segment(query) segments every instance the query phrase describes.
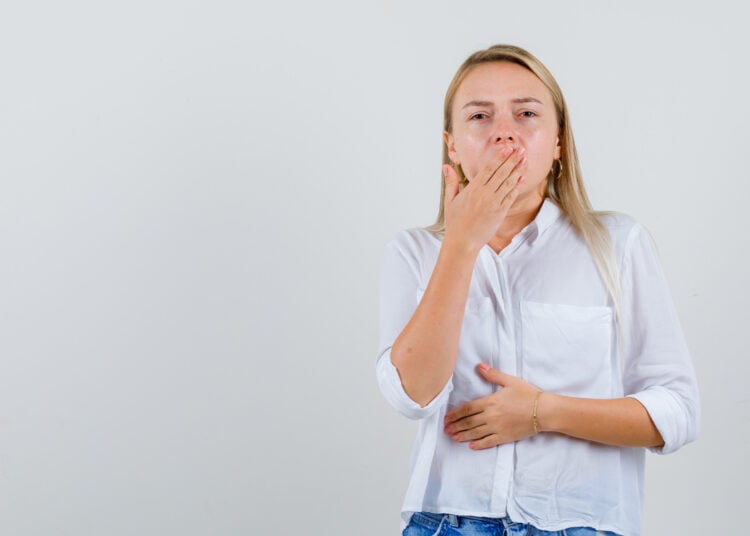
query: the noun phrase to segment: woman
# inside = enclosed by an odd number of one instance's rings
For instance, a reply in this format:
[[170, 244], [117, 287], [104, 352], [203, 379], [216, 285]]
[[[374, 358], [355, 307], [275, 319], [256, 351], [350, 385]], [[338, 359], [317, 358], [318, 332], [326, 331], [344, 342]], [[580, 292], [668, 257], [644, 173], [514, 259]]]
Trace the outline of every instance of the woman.
[[683, 335], [652, 243], [642, 227], [626, 215], [594, 213], [584, 190], [566, 104], [554, 78], [536, 58], [518, 47], [499, 45], [471, 55], [458, 70], [446, 93], [444, 112], [443, 192], [438, 220], [431, 228], [404, 231], [386, 247], [381, 286], [379, 384], [386, 399], [407, 417], [420, 421], [411, 463], [411, 476], [402, 512], [406, 535], [439, 534], [639, 534], [645, 449], [669, 453], [696, 438], [699, 416], [697, 385]]

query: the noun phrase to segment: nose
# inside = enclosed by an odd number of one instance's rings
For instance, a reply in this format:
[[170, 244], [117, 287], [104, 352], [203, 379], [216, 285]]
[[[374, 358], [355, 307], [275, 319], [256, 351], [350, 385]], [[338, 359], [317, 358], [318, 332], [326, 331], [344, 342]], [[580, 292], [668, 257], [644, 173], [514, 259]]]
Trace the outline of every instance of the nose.
[[494, 144], [501, 145], [507, 143], [512, 144], [518, 141], [518, 135], [513, 131], [508, 128], [503, 127], [499, 127], [492, 133]]
[[497, 124], [492, 134], [494, 143], [498, 145], [505, 144], [513, 144], [518, 141], [518, 137], [517, 133], [507, 121], [502, 121]]

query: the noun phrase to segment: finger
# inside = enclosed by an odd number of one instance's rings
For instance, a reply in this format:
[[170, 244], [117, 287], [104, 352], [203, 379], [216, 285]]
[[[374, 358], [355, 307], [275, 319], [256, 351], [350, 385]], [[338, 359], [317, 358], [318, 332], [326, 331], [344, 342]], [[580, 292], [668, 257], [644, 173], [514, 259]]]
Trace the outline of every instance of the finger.
[[490, 434], [480, 439], [473, 441], [468, 445], [470, 449], [475, 450], [481, 450], [494, 447], [499, 445], [503, 443], [502, 439], [499, 435], [495, 434]]
[[504, 147], [495, 156], [480, 172], [477, 176], [478, 180], [470, 182], [480, 185], [483, 185], [490, 181], [495, 173], [501, 168], [501, 166], [510, 160], [515, 151], [515, 147]]
[[481, 413], [476, 413], [478, 414], [471, 415], [445, 425], [444, 432], [450, 435], [467, 430], [484, 424], [484, 419], [480, 419]]
[[446, 425], [452, 423], [469, 416], [477, 414], [483, 410], [479, 405], [475, 399], [475, 401], [469, 402], [452, 410], [445, 415], [444, 422]]
[[525, 158], [524, 161], [511, 171], [509, 175], [503, 181], [497, 182], [493, 180], [488, 186], [489, 189], [495, 187], [494, 193], [495, 191], [496, 196], [500, 198], [502, 203], [511, 193], [516, 192], [518, 186], [522, 183], [521, 179], [526, 168], [527, 164]]
[[522, 175], [517, 177], [515, 173], [501, 184], [499, 188], [494, 193], [494, 205], [498, 213], [498, 217], [505, 218], [508, 212], [515, 202], [520, 192], [519, 186], [525, 183], [525, 177]]
[[527, 165], [527, 158], [524, 156], [525, 150], [521, 148], [502, 164], [487, 183], [487, 186], [497, 192], [503, 187], [509, 190], [516, 186], [516, 182]]
[[487, 381], [499, 386], [504, 387], [513, 382], [516, 377], [502, 372], [501, 371], [490, 367], [484, 363], [481, 363], [476, 367], [479, 374]]
[[513, 181], [513, 185], [507, 193], [503, 194], [502, 191], [495, 193], [501, 196], [500, 205], [500, 211], [507, 215], [507, 212], [514, 203], [518, 196], [520, 191], [519, 186], [525, 182], [525, 177], [522, 175]]
[[456, 433], [451, 435], [452, 439], [458, 442], [474, 441], [481, 440], [489, 435], [492, 435], [492, 431], [490, 429], [488, 425], [483, 425], [478, 427], [468, 430]]
[[498, 207], [498, 213], [499, 217], [505, 218], [518, 197], [520, 192], [519, 186], [525, 183], [525, 178], [522, 174], [515, 182], [515, 185], [504, 195], [502, 191], [495, 194], [501, 196]]
[[445, 196], [444, 194], [445, 202], [447, 203], [453, 200], [459, 192], [459, 179], [453, 167], [448, 164], [443, 164], [443, 172], [445, 187]]

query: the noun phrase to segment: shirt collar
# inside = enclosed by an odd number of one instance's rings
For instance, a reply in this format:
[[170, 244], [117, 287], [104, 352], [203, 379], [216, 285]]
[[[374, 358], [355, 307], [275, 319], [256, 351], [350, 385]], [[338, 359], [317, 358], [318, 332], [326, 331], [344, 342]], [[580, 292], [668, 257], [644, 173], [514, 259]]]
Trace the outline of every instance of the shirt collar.
[[560, 217], [561, 211], [557, 204], [548, 197], [546, 197], [535, 218], [529, 227], [529, 233], [528, 238], [530, 243], [534, 243], [536, 239], [540, 236]]

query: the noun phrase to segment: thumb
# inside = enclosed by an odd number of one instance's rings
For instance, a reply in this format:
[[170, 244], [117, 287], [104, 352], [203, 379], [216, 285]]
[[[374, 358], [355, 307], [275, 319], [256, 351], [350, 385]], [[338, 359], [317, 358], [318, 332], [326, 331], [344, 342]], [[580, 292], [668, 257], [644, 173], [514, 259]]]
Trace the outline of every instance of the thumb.
[[508, 385], [514, 377], [498, 370], [490, 367], [484, 363], [480, 363], [477, 367], [477, 370], [484, 379], [496, 385], [504, 387]]
[[448, 164], [443, 164], [443, 173], [445, 185], [445, 203], [452, 201], [459, 193], [459, 179], [455, 170]]

